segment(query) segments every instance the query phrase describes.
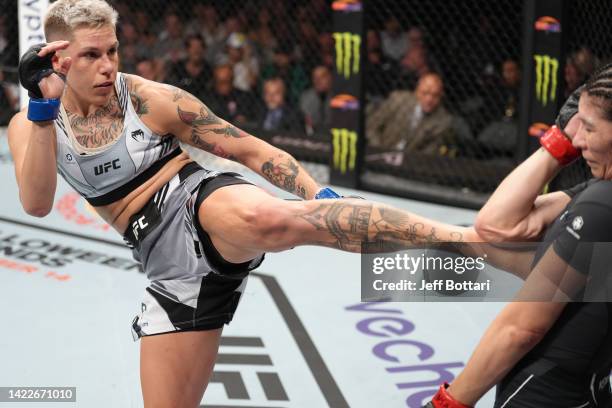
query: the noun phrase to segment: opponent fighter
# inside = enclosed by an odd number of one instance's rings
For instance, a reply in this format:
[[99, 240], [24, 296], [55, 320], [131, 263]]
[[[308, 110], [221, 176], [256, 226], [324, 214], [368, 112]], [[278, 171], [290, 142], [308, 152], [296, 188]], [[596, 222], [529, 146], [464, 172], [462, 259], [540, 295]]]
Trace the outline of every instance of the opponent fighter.
[[[612, 233], [612, 64], [603, 67], [581, 88], [572, 95], [561, 110], [557, 123], [541, 140], [543, 147], [513, 171], [500, 185], [477, 217], [476, 229], [481, 237], [490, 242], [526, 241], [540, 239], [531, 264], [522, 275], [526, 280], [517, 300], [507, 305], [488, 328], [463, 371], [450, 386], [444, 384], [427, 407], [444, 408], [464, 408], [472, 406], [493, 386], [497, 384], [495, 408], [570, 408], [612, 407], [612, 399], [609, 378], [612, 362], [612, 305], [610, 301], [610, 247]], [[567, 191], [538, 195], [561, 168], [580, 155], [580, 151], [590, 167], [594, 178]], [[539, 297], [552, 284], [552, 296]], [[514, 257], [514, 264], [520, 263], [520, 257]], [[586, 302], [567, 302], [578, 299]]]
[[132, 327], [141, 340], [141, 384], [146, 407], [195, 407], [201, 402], [217, 353], [222, 327], [231, 320], [249, 272], [261, 263], [264, 252], [285, 250], [298, 245], [320, 245], [359, 253], [362, 244], [375, 249], [385, 244], [408, 245], [421, 242], [475, 240], [474, 230], [440, 224], [390, 207], [362, 200], [285, 201], [274, 197], [234, 174], [221, 174], [198, 167], [179, 147], [180, 141], [243, 164], [288, 191], [306, 199], [330, 196], [330, 189], [321, 189], [292, 157], [215, 116], [200, 100], [176, 88], [118, 72], [118, 43], [115, 31], [117, 14], [104, 0], [58, 0], [50, 5], [43, 25], [48, 44], [30, 49], [20, 60], [20, 81], [32, 94], [28, 108], [11, 119], [8, 134], [22, 206], [29, 215], [43, 217], [52, 210], [57, 172], [93, 206], [99, 215], [124, 236], [151, 282], [146, 291], [141, 312]]

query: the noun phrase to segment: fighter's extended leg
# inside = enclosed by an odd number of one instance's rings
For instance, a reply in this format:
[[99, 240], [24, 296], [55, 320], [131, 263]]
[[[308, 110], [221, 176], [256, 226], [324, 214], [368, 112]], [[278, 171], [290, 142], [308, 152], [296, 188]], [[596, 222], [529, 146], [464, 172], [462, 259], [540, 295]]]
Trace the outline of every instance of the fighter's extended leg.
[[384, 204], [358, 199], [347, 199], [304, 201], [286, 201], [271, 196], [256, 186], [248, 185], [234, 185], [220, 188], [207, 197], [199, 209], [199, 218], [203, 228], [208, 232], [216, 248], [229, 262], [241, 262], [251, 259], [261, 252], [272, 252], [285, 250], [300, 245], [319, 245], [359, 253], [363, 248], [370, 253], [410, 247], [430, 242], [439, 242], [480, 240], [472, 228], [460, 227], [431, 220]]

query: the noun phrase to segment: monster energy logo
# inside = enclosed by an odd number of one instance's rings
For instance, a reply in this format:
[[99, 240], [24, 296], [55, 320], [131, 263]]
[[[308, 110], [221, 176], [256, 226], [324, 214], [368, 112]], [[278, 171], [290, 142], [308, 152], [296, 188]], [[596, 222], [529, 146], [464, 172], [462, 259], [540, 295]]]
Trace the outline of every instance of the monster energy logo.
[[347, 170], [352, 171], [355, 169], [357, 154], [357, 141], [358, 137], [357, 132], [349, 130], [344, 128], [340, 129], [336, 128], [332, 128], [333, 148], [333, 165], [334, 169], [338, 170], [343, 174], [347, 172]]
[[549, 101], [552, 102], [556, 101], [557, 76], [559, 64], [558, 60], [547, 55], [534, 55], [536, 66], [536, 93], [537, 99], [543, 106], [547, 105]]
[[336, 57], [336, 69], [339, 75], [343, 75], [347, 79], [349, 79], [351, 75], [359, 73], [360, 67], [361, 36], [359, 35], [348, 32], [341, 33], [334, 33], [333, 35], [335, 43]]

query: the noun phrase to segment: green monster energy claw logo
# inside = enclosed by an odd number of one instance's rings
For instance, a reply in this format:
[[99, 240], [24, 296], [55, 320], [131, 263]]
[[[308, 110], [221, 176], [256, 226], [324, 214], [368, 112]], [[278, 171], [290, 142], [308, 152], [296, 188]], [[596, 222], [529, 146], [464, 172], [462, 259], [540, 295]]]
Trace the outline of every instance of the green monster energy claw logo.
[[534, 55], [536, 75], [536, 84], [535, 88], [537, 100], [545, 107], [549, 101], [552, 102], [556, 101], [557, 77], [559, 65], [559, 61], [558, 60], [547, 55]]
[[343, 174], [349, 171], [354, 171], [356, 162], [357, 152], [357, 142], [358, 136], [357, 132], [342, 128], [340, 129], [336, 128], [332, 128], [333, 148], [333, 165], [334, 169], [339, 171]]
[[361, 35], [345, 32], [337, 32], [333, 34], [335, 44], [336, 56], [336, 69], [338, 74], [343, 76], [348, 80], [352, 74], [356, 74], [359, 73], [360, 63]]

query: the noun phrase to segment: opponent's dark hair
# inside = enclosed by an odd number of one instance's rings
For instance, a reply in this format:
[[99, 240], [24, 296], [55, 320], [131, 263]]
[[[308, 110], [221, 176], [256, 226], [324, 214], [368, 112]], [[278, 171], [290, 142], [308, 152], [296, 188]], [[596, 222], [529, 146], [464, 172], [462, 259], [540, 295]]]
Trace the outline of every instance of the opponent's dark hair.
[[584, 90], [589, 96], [594, 98], [597, 105], [600, 109], [603, 116], [607, 121], [612, 121], [612, 63], [608, 63], [598, 69], [597, 70], [586, 83]]

